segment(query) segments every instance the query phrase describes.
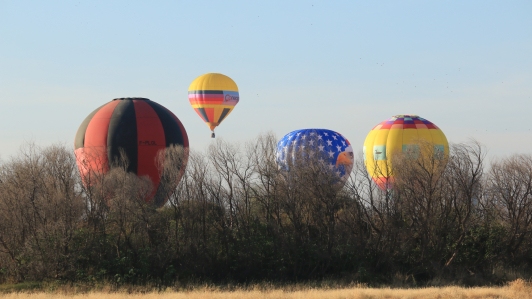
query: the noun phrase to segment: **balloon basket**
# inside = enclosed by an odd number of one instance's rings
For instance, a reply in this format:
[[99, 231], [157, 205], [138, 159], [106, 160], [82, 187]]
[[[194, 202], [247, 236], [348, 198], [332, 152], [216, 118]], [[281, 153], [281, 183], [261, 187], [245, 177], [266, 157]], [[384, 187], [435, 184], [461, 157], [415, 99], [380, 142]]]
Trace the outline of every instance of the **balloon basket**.
[[211, 135], [211, 138], [215, 138], [215, 134], [214, 131]]

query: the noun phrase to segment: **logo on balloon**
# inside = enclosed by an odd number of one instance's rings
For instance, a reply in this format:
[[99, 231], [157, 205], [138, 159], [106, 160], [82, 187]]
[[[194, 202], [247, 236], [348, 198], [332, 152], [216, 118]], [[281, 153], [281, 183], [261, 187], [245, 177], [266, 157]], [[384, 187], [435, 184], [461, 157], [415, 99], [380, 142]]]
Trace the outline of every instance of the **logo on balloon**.
[[224, 102], [227, 102], [232, 100], [234, 101], [238, 101], [239, 99], [239, 97], [237, 96], [233, 96], [229, 94], [226, 94], [225, 97]]
[[139, 145], [142, 146], [157, 145], [155, 141], [139, 141]]

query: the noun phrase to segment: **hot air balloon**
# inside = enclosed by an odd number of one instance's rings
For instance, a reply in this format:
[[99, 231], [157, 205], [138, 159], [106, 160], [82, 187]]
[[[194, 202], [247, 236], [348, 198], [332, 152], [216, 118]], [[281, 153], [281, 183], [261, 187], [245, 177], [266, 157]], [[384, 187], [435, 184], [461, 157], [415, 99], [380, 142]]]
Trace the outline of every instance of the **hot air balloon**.
[[354, 157], [352, 148], [348, 140], [338, 133], [331, 130], [323, 129], [303, 129], [291, 132], [286, 135], [278, 142], [277, 149], [277, 162], [280, 167], [290, 170], [293, 167], [300, 167], [304, 164], [307, 165], [313, 162], [320, 162], [325, 171], [329, 172], [337, 176], [339, 179], [338, 183], [344, 184], [349, 176], [353, 167]]
[[[189, 142], [187, 134], [182, 124], [174, 114], [164, 107], [157, 103], [145, 98], [117, 98], [93, 111], [80, 125], [75, 138], [75, 153], [78, 166], [82, 178], [86, 178], [90, 173], [105, 173], [117, 165], [122, 151], [128, 159], [127, 171], [134, 173], [138, 176], [148, 176], [153, 183], [154, 191], [151, 197], [146, 199], [157, 206], [163, 206], [168, 196], [167, 191], [161, 183], [161, 178], [171, 169], [163, 169], [161, 174], [158, 168], [157, 160], [159, 154], [164, 158], [164, 153], [169, 146], [180, 146], [184, 147], [185, 152], [180, 169], [181, 174], [175, 183], [177, 185], [186, 166]], [[84, 185], [91, 184], [84, 179]]]
[[195, 79], [190, 85], [188, 93], [190, 103], [199, 116], [207, 123], [212, 132], [211, 137], [215, 138], [214, 130], [231, 112], [239, 101], [239, 94], [237, 85], [230, 77], [217, 73], [207, 73]]
[[396, 115], [374, 127], [366, 137], [363, 148], [365, 165], [371, 177], [380, 188], [384, 190], [392, 190], [394, 181], [393, 172], [393, 166], [391, 162], [392, 155], [400, 152], [404, 153], [409, 151], [411, 159], [416, 159], [419, 155], [419, 151], [420, 141], [425, 141], [434, 144], [434, 149], [433, 153], [435, 158], [442, 159], [449, 154], [448, 142], [442, 131], [435, 125], [429, 121], [416, 115]]

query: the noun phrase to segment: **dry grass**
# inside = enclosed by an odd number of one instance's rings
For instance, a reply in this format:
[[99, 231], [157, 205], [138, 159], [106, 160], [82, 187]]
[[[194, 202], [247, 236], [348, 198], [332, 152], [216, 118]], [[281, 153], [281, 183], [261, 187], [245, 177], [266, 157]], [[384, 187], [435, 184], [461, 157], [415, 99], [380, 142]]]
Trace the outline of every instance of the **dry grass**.
[[132, 299], [136, 298], [143, 299], [153, 298], [162, 299], [170, 298], [175, 299], [187, 298], [196, 299], [209, 299], [213, 298], [228, 299], [246, 298], [259, 299], [279, 298], [294, 299], [354, 298], [417, 298], [507, 298], [532, 298], [532, 283], [519, 279], [503, 287], [485, 287], [465, 288], [453, 286], [449, 287], [437, 287], [410, 289], [370, 288], [362, 286], [338, 289], [313, 288], [297, 290], [281, 289], [265, 289], [261, 287], [245, 289], [237, 289], [230, 291], [212, 287], [205, 287], [192, 290], [176, 291], [172, 289], [162, 292], [154, 292], [144, 293], [125, 290], [114, 292], [104, 290], [96, 292], [78, 293], [74, 289], [51, 292], [41, 292], [33, 293], [19, 292], [0, 295], [0, 297], [8, 299], [40, 299], [59, 298], [94, 299], [98, 298], [107, 299], [117, 299], [122, 298]]

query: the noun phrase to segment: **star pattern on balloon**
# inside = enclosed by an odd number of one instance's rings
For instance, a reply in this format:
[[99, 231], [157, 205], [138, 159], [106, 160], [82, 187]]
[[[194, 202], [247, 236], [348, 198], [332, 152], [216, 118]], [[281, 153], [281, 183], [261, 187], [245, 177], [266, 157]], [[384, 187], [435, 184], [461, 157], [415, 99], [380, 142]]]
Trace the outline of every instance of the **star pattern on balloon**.
[[341, 177], [346, 175], [346, 167], [338, 163], [340, 154], [347, 151], [353, 152], [350, 143], [340, 134], [331, 130], [321, 129], [308, 129], [306, 130], [300, 130], [289, 133], [280, 140], [277, 146], [276, 158], [279, 165], [287, 165], [287, 162], [295, 163], [296, 159], [305, 157], [317, 159], [317, 161], [322, 161], [329, 165], [327, 168]]

